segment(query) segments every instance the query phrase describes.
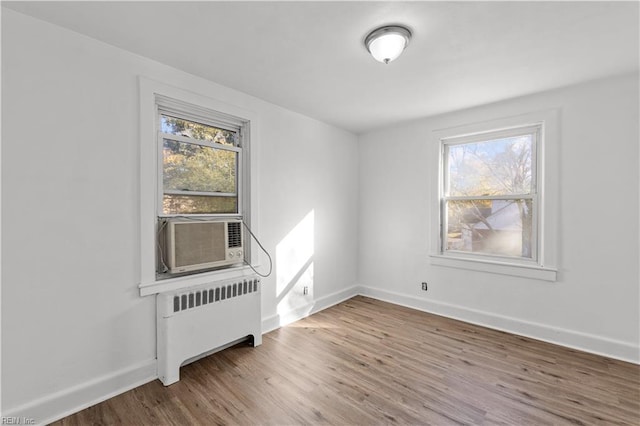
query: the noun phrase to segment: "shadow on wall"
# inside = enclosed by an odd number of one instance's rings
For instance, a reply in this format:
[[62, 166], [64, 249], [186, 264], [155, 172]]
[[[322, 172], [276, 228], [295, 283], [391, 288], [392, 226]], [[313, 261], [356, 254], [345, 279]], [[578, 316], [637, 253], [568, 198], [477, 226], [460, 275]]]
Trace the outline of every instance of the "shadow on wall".
[[294, 310], [302, 308], [304, 310], [296, 313], [296, 315], [308, 315], [314, 306], [308, 302], [313, 300], [314, 282], [314, 232], [315, 226], [313, 209], [276, 245], [276, 291], [277, 309], [280, 325], [288, 324], [287, 318]]

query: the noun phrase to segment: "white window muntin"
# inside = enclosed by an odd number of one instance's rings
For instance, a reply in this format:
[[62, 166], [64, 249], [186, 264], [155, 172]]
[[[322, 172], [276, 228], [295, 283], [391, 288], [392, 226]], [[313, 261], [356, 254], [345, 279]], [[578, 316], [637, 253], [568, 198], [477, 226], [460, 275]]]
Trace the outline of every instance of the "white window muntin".
[[[540, 231], [540, 216], [539, 212], [540, 198], [538, 190], [541, 186], [538, 179], [539, 175], [538, 170], [541, 166], [538, 151], [539, 142], [542, 132], [542, 123], [470, 134], [441, 138], [441, 172], [440, 203], [439, 214], [440, 218], [439, 251], [441, 255], [449, 254], [459, 258], [474, 259], [483, 259], [523, 264], [537, 264], [540, 257], [539, 249]], [[448, 222], [447, 201], [499, 200], [523, 200], [531, 200], [532, 218], [531, 258], [483, 253], [471, 253], [467, 251], [448, 249]], [[451, 196], [449, 184], [449, 169], [448, 160], [449, 146], [483, 142], [526, 135], [531, 135], [531, 189], [529, 194], [523, 193], [487, 196]]]

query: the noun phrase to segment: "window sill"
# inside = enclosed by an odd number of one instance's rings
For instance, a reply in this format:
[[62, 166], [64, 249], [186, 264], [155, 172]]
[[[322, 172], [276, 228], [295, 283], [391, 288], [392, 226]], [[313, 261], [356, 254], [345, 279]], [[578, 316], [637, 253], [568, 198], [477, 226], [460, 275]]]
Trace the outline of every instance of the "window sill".
[[248, 265], [239, 267], [205, 273], [153, 281], [139, 284], [140, 296], [146, 296], [165, 292], [178, 290], [217, 281], [249, 276], [254, 274], [253, 270]]
[[483, 260], [462, 258], [442, 255], [430, 255], [432, 265], [448, 267], [490, 273], [506, 275], [539, 280], [555, 282], [557, 279], [557, 269], [543, 267], [532, 265], [522, 265]]

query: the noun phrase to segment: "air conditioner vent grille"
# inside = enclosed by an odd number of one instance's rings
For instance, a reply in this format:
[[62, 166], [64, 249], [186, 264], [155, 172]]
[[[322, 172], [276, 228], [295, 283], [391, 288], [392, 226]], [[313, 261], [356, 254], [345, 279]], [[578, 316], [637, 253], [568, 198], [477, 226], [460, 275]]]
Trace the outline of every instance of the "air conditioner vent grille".
[[242, 245], [241, 226], [241, 222], [228, 222], [227, 226], [228, 236], [228, 247], [231, 248], [241, 247]]

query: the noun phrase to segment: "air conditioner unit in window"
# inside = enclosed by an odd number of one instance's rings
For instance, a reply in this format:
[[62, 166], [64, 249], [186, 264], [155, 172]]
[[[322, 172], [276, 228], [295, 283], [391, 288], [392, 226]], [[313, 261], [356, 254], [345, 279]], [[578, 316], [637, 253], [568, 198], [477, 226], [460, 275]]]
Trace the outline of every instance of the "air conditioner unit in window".
[[178, 220], [171, 220], [167, 223], [166, 242], [166, 251], [167, 255], [166, 262], [170, 273], [179, 273], [235, 264], [244, 262], [243, 235], [242, 220], [228, 219], [226, 220], [192, 220], [188, 221]]

